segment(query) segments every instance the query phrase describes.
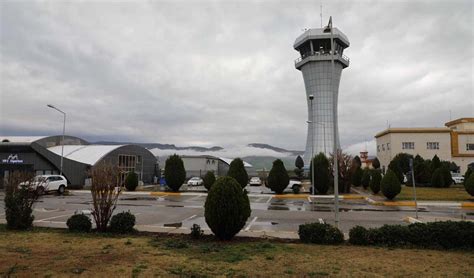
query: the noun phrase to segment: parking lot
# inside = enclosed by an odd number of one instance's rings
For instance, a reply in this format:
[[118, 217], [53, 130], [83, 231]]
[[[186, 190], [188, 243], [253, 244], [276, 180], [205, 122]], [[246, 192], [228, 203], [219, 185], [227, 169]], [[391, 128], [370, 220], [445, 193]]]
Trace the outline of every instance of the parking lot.
[[[333, 199], [325, 197], [310, 197], [306, 195], [297, 196], [291, 195], [287, 198], [278, 198], [268, 194], [264, 194], [257, 188], [252, 188], [249, 197], [251, 202], [252, 214], [243, 230], [244, 232], [269, 233], [295, 236], [300, 224], [311, 222], [317, 222], [334, 223], [334, 212]], [[127, 193], [120, 196], [115, 212], [130, 211], [136, 216], [137, 222], [136, 228], [145, 231], [178, 231], [187, 232], [194, 223], [198, 224], [205, 230], [209, 230], [204, 219], [204, 204], [207, 193], [191, 192], [178, 196], [161, 192], [158, 197], [146, 192], [139, 193]], [[403, 220], [410, 216], [414, 218], [415, 212], [413, 207], [394, 207], [370, 205], [364, 199], [340, 200], [340, 227], [345, 234], [354, 226], [361, 225], [368, 227], [376, 227], [386, 224], [408, 224]], [[35, 220], [34, 226], [65, 227], [67, 219], [76, 212], [90, 213], [92, 202], [90, 192], [84, 191], [70, 191], [66, 196], [46, 195], [40, 198], [34, 209]], [[441, 207], [419, 206], [419, 212], [420, 218], [426, 218], [443, 220], [452, 219], [469, 219], [474, 220], [473, 210], [462, 209], [458, 207]], [[0, 205], [0, 221], [4, 222], [3, 196], [4, 192], [0, 193], [2, 201]]]

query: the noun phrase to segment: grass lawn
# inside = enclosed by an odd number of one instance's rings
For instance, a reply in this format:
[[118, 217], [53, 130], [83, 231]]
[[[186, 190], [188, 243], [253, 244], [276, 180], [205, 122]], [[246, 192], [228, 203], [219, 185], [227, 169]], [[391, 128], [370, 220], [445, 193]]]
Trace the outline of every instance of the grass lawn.
[[199, 241], [189, 240], [188, 236], [144, 235], [134, 235], [115, 237], [93, 234], [81, 235], [59, 230], [36, 229], [28, 232], [10, 232], [1, 227], [0, 236], [0, 276], [48, 277], [81, 275], [86, 276], [115, 277], [137, 277], [141, 276], [178, 277], [234, 276], [239, 277], [311, 277], [334, 276], [366, 276], [370, 277], [385, 276], [411, 277], [430, 276], [474, 277], [474, 253], [465, 251], [451, 251], [365, 247], [359, 247], [347, 245], [335, 246], [309, 245], [293, 242], [288, 242], [238, 238], [230, 242], [215, 241], [213, 237], [207, 237]]
[[[416, 187], [417, 200], [435, 200], [458, 201], [474, 201], [474, 197], [469, 195], [466, 191], [463, 185], [453, 185], [448, 188], [442, 188], [420, 187]], [[396, 200], [413, 200], [413, 187], [403, 186], [401, 192], [396, 198]]]

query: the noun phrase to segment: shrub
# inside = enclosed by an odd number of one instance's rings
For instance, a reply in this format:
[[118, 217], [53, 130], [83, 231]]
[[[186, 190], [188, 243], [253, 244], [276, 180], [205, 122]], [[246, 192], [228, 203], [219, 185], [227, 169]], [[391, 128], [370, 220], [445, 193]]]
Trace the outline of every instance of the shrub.
[[371, 190], [374, 194], [377, 194], [379, 191], [380, 193], [380, 185], [382, 178], [382, 177], [381, 173], [379, 169], [375, 169], [371, 171], [371, 178], [369, 184], [369, 186]]
[[467, 179], [467, 180], [464, 181], [464, 186], [466, 191], [472, 196], [474, 196], [474, 174], [470, 174]]
[[293, 185], [292, 190], [294, 194], [299, 194], [301, 190], [300, 186], [294, 186]]
[[371, 175], [371, 173], [370, 169], [366, 168], [363, 171], [361, 179], [361, 184], [365, 190], [366, 189], [370, 186]]
[[299, 155], [298, 155], [295, 161], [295, 167], [298, 169], [302, 169], [304, 166], [304, 162], [301, 156]]
[[450, 186], [452, 183], [453, 182], [451, 173], [448, 167], [446, 166], [444, 166], [440, 168], [442, 173], [442, 175], [444, 182], [444, 187], [450, 187]]
[[445, 181], [443, 176], [443, 172], [442, 168], [439, 168], [435, 170], [432, 176], [431, 182], [431, 186], [433, 187], [440, 188], [445, 187]]
[[465, 173], [464, 176], [464, 178], [466, 181], [473, 172], [472, 169], [468, 167], [468, 168]]
[[117, 214], [113, 216], [110, 222], [110, 231], [114, 233], [118, 233], [122, 234], [135, 232], [134, 231], [135, 220], [136, 220], [134, 215], [129, 211], [127, 212], [122, 212]]
[[205, 219], [212, 232], [220, 239], [229, 240], [242, 229], [251, 213], [250, 204], [247, 193], [235, 179], [230, 177], [219, 177], [211, 188], [206, 199], [205, 206]]
[[394, 158], [389, 164], [388, 167], [388, 169], [392, 171], [395, 175], [401, 184], [402, 183], [404, 179], [402, 170], [399, 164], [399, 160], [398, 160]]
[[200, 239], [203, 235], [204, 233], [199, 224], [193, 224], [191, 228], [191, 232], [190, 234], [191, 238], [196, 239]]
[[92, 223], [89, 217], [81, 213], [82, 214], [75, 214], [70, 217], [67, 221], [66, 223], [68, 227], [69, 231], [74, 232], [90, 232], [90, 231], [92, 227]]
[[372, 161], [372, 165], [374, 169], [379, 169], [380, 167], [380, 162], [377, 157]]
[[249, 181], [248, 175], [245, 169], [243, 161], [239, 158], [235, 158], [230, 164], [230, 166], [228, 171], [227, 176], [234, 178], [241, 186], [243, 188], [247, 187], [248, 179]]
[[356, 226], [349, 230], [349, 243], [356, 245], [368, 245], [369, 243], [368, 237], [369, 231], [364, 227], [360, 226]]
[[211, 187], [214, 183], [216, 179], [215, 175], [214, 175], [213, 171], [208, 171], [205, 175], [203, 179], [203, 184], [205, 188], [209, 191]]
[[380, 184], [381, 190], [383, 194], [387, 199], [391, 200], [395, 198], [401, 191], [401, 185], [397, 177], [393, 171], [389, 169], [385, 175], [382, 179]]
[[38, 181], [37, 187], [33, 188], [31, 184], [33, 177], [31, 174], [24, 172], [12, 172], [5, 180], [5, 195], [4, 199], [5, 207], [5, 216], [7, 223], [7, 228], [12, 229], [23, 230], [31, 228], [34, 219], [33, 212], [33, 206], [39, 196], [37, 188], [42, 187], [42, 181]]
[[326, 244], [338, 244], [343, 242], [344, 238], [342, 232], [338, 229], [328, 224], [314, 223], [306, 223], [308, 224], [303, 224], [299, 226], [298, 233], [301, 241], [305, 243]]
[[186, 178], [186, 173], [182, 159], [178, 155], [174, 154], [167, 159], [165, 165], [165, 178], [168, 186], [172, 191], [177, 192], [184, 182]]
[[125, 188], [129, 191], [135, 191], [135, 190], [138, 185], [138, 176], [134, 171], [133, 173], [132, 171], [128, 173], [125, 180]]
[[363, 171], [360, 167], [356, 167], [358, 168], [355, 168], [352, 178], [352, 184], [357, 187], [361, 186], [362, 182]]
[[282, 161], [278, 159], [273, 162], [273, 165], [269, 173], [268, 178], [268, 185], [271, 190], [278, 194], [281, 194], [289, 184], [289, 177], [287, 172]]
[[[314, 175], [315, 181], [314, 180], [315, 191], [316, 189], [319, 194], [326, 194], [329, 188], [330, 178], [329, 165], [329, 161], [327, 157], [326, 157], [324, 153], [320, 153], [316, 156], [315, 156], [311, 164], [310, 165], [310, 172], [313, 164], [314, 164]], [[312, 180], [312, 177], [309, 179]]]
[[431, 167], [432, 169], [433, 174], [435, 170], [441, 167], [441, 162], [438, 156], [436, 155], [435, 154], [431, 161]]

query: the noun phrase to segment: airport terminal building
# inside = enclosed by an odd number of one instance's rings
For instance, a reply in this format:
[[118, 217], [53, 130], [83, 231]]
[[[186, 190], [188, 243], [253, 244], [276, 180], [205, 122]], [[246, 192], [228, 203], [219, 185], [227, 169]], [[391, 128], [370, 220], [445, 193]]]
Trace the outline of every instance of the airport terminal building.
[[[80, 138], [71, 136], [65, 136], [64, 140], [63, 163], [63, 174], [68, 181], [68, 186], [79, 188], [83, 187], [86, 183], [88, 179], [88, 171], [97, 165], [101, 162], [105, 162], [118, 166], [121, 172], [120, 178], [122, 184], [128, 172], [133, 171], [137, 173], [141, 182], [148, 183], [152, 183], [154, 175], [158, 175], [159, 170], [155, 156], [145, 148], [135, 145], [98, 145], [92, 144]], [[17, 136], [0, 136], [0, 188], [3, 188], [4, 179], [11, 173], [15, 171], [26, 171], [34, 173], [35, 175], [52, 174], [59, 174], [60, 172], [62, 145], [62, 136], [45, 136], [39, 137]]]

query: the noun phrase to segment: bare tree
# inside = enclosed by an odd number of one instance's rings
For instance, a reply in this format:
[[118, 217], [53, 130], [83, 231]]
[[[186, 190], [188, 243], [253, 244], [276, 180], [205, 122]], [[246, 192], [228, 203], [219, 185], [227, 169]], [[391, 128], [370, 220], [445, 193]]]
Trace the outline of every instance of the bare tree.
[[[353, 173], [352, 166], [352, 160], [353, 160], [352, 156], [346, 153], [343, 153], [342, 150], [338, 150], [338, 160], [339, 168], [338, 166], [339, 180], [338, 178], [339, 186], [339, 192], [344, 193], [350, 193], [350, 189], [352, 177], [352, 171]], [[334, 159], [332, 154], [330, 160], [329, 158], [332, 176], [334, 176], [333, 167], [334, 163]]]
[[5, 196], [4, 200], [5, 204], [5, 212], [7, 223], [7, 227], [11, 229], [26, 229], [31, 228], [34, 218], [32, 214], [33, 210], [33, 206], [39, 197], [39, 193], [38, 188], [44, 188], [45, 179], [35, 179], [31, 172], [13, 171], [5, 180]]
[[93, 202], [93, 208], [92, 212], [98, 232], [105, 232], [109, 221], [116, 207], [117, 201], [121, 191], [119, 184], [119, 171], [118, 167], [105, 163], [101, 163], [90, 170], [90, 175], [92, 180], [91, 191]]

